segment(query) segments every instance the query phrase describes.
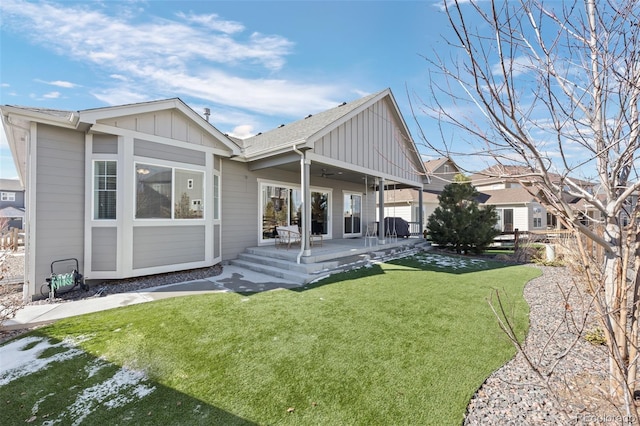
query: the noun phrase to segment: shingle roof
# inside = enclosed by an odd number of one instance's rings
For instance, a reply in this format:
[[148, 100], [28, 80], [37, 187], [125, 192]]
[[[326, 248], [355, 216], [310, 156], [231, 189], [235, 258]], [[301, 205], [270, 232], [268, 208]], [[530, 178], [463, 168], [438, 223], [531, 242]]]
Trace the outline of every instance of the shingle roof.
[[[484, 185], [508, 181], [516, 181], [520, 180], [532, 182], [539, 179], [536, 177], [531, 177], [520, 179], [516, 176], [532, 173], [532, 170], [523, 166], [513, 165], [495, 165], [487, 168], [470, 176], [470, 180], [474, 186]], [[573, 182], [582, 187], [590, 187], [595, 185], [591, 182], [570, 177]], [[561, 175], [553, 173], [548, 173], [553, 183], [560, 183], [562, 179]]]
[[449, 158], [444, 157], [433, 160], [425, 161], [424, 163], [426, 170], [430, 173], [432, 173], [448, 161], [449, 161]]
[[19, 106], [7, 105], [17, 109], [21, 109], [27, 111], [34, 112], [46, 115], [57, 118], [69, 119], [75, 114], [77, 114], [77, 111], [62, 110], [54, 109], [41, 108], [31, 107]]
[[521, 204], [536, 201], [534, 196], [533, 196], [525, 189], [521, 187], [510, 188], [481, 192], [480, 199], [482, 203], [494, 205], [503, 204]]
[[245, 155], [249, 157], [258, 153], [275, 149], [279, 147], [289, 146], [294, 142], [301, 142], [305, 141], [326, 127], [334, 123], [342, 117], [355, 110], [369, 101], [387, 90], [385, 90], [359, 99], [316, 114], [307, 116], [305, 118], [252, 137], [243, 140], [243, 144], [245, 148]]
[[0, 217], [10, 218], [19, 217], [25, 217], [25, 213], [24, 209], [17, 208], [12, 206], [11, 206], [0, 209]]

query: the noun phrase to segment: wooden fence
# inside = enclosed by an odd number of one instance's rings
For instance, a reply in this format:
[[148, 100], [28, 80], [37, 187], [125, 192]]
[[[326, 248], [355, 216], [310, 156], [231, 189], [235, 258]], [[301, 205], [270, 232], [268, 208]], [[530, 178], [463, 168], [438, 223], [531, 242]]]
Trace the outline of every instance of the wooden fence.
[[0, 250], [4, 250], [17, 251], [19, 246], [24, 244], [24, 232], [15, 228], [13, 228], [0, 234]]

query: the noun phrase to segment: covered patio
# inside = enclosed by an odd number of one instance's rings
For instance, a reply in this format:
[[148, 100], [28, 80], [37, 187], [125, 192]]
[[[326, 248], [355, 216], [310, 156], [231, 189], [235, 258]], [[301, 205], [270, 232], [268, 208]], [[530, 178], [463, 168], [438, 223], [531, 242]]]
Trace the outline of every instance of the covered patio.
[[333, 273], [364, 266], [372, 261], [377, 260], [381, 261], [399, 255], [405, 255], [422, 250], [430, 250], [430, 244], [424, 239], [420, 237], [403, 238], [380, 240], [376, 237], [353, 238], [324, 240], [321, 245], [315, 245], [309, 248], [305, 257], [300, 245], [293, 246], [289, 248], [270, 245], [247, 248], [238, 258], [230, 261], [231, 264], [243, 267], [254, 271], [304, 284], [308, 283]]

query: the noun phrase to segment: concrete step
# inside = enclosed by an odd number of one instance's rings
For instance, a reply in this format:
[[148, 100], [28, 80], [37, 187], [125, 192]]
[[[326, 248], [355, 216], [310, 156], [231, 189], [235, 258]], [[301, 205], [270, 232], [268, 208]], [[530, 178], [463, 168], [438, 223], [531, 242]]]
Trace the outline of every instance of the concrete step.
[[339, 264], [338, 260], [325, 262], [308, 264], [303, 263], [299, 264], [296, 262], [279, 258], [253, 254], [249, 252], [239, 254], [238, 259], [253, 263], [271, 266], [281, 269], [284, 269], [305, 274], [313, 274], [328, 269], [332, 269], [338, 266]]
[[231, 264], [248, 269], [252, 271], [301, 284], [306, 284], [333, 274], [363, 267], [368, 265], [375, 261], [380, 262], [396, 257], [410, 255], [425, 250], [431, 250], [430, 244], [427, 242], [419, 244], [403, 244], [390, 247], [380, 246], [378, 250], [370, 252], [371, 248], [351, 250], [346, 257], [344, 253], [303, 258], [306, 262], [298, 264], [290, 252], [284, 250], [280, 251], [276, 250], [261, 253], [249, 248], [236, 259], [230, 261]]
[[256, 272], [302, 285], [306, 284], [317, 278], [317, 275], [312, 275], [300, 272], [293, 271], [285, 268], [271, 266], [259, 263], [256, 263], [238, 258], [230, 261], [230, 264], [237, 266]]

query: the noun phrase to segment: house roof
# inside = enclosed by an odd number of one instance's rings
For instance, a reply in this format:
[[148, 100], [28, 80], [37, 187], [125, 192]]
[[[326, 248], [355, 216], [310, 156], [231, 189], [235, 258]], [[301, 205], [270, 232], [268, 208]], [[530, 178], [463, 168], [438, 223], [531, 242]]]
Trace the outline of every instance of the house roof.
[[241, 153], [240, 146], [227, 136], [222, 133], [178, 98], [131, 104], [74, 111], [6, 105], [0, 106], [0, 111], [5, 122], [5, 130], [9, 144], [20, 179], [24, 182], [27, 162], [24, 146], [29, 122], [35, 122], [73, 129], [85, 131], [98, 120], [145, 113], [170, 109], [177, 109], [196, 123], [205, 131], [219, 141], [231, 151], [231, 155], [237, 155]]
[[455, 165], [450, 159], [446, 157], [442, 157], [434, 160], [425, 161], [424, 164], [426, 169], [429, 173], [433, 173], [434, 172], [440, 167], [449, 161], [450, 161]]
[[19, 180], [17, 179], [0, 179], [0, 190], [19, 192], [24, 190]]
[[279, 127], [243, 140], [243, 144], [245, 149], [245, 155], [249, 157], [265, 151], [271, 151], [283, 147], [291, 147], [293, 143], [303, 143], [311, 140], [317, 134], [328, 127], [333, 127], [335, 123], [352, 112], [367, 104], [372, 100], [389, 91], [388, 88], [383, 91], [378, 92], [351, 102], [342, 104], [331, 109], [312, 115], [311, 114], [304, 118], [299, 120]]
[[[528, 167], [516, 165], [493, 165], [479, 172], [475, 173], [470, 176], [470, 180], [474, 186], [487, 185], [497, 183], [502, 183], [508, 181], [517, 181], [525, 184], [528, 182], [532, 183], [540, 178], [533, 176], [527, 176], [534, 172]], [[573, 182], [584, 188], [593, 187], [593, 183], [588, 181], [569, 177]], [[558, 184], [562, 182], [563, 176], [559, 174], [549, 173], [552, 182]]]
[[0, 217], [11, 218], [17, 217], [21, 217], [24, 218], [25, 214], [25, 213], [24, 209], [17, 208], [15, 207], [10, 206], [0, 209]]
[[[412, 202], [418, 203], [419, 199], [419, 194], [417, 189], [397, 189], [394, 191], [393, 189], [384, 191], [384, 201], [385, 205], [390, 204]], [[438, 197], [441, 192], [423, 190], [423, 203], [439, 203]]]
[[480, 192], [478, 199], [483, 204], [497, 205], [514, 204], [523, 204], [532, 202], [536, 202], [535, 197], [528, 192], [525, 188], [519, 187], [514, 188], [510, 188]]

